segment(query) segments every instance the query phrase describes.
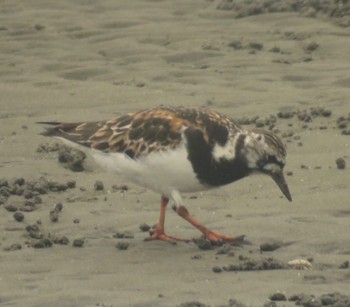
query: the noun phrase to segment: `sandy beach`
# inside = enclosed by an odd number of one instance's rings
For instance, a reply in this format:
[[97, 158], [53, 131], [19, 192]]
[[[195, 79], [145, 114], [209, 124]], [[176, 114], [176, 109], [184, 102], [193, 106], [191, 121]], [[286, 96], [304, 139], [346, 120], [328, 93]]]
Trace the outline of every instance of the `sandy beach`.
[[[75, 306], [131, 306], [136, 307], [171, 306], [193, 307], [201, 306], [350, 306], [350, 51], [350, 9], [347, 1], [319, 1], [288, 1], [285, 7], [272, 3], [240, 1], [180, 0], [89, 1], [0, 0], [0, 306]], [[271, 129], [281, 137], [287, 148], [286, 176], [293, 198], [292, 204], [287, 201], [270, 178], [256, 175], [215, 190], [184, 195], [185, 204], [194, 216], [213, 230], [232, 235], [247, 235], [245, 244], [238, 246], [206, 246], [193, 242], [173, 245], [158, 241], [143, 241], [149, 236], [146, 225], [151, 227], [158, 221], [160, 195], [127, 182], [100, 168], [88, 157], [72, 172], [72, 163], [61, 163], [66, 157], [76, 159], [57, 141], [39, 135], [43, 128], [37, 121], [78, 121], [101, 120], [162, 104], [207, 107], [226, 115], [246, 127], [256, 126]], [[199, 238], [200, 234], [168, 208], [166, 224], [167, 233], [190, 239]], [[313, 267], [303, 266], [304, 270], [289, 266], [288, 262], [297, 259], [306, 261]]]

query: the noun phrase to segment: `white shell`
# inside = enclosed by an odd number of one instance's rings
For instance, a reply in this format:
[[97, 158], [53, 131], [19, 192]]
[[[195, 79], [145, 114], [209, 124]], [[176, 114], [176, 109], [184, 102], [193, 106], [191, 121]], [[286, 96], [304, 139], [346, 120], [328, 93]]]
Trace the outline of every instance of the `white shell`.
[[312, 268], [312, 264], [308, 261], [303, 259], [295, 259], [293, 260], [292, 260], [287, 263], [288, 265], [291, 269], [300, 270], [310, 270]]

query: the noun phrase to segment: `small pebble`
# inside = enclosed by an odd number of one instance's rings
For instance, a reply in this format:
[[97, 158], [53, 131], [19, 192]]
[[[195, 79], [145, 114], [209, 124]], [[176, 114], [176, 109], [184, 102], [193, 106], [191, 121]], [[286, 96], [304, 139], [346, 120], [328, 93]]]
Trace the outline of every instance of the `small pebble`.
[[25, 200], [24, 205], [30, 207], [34, 207], [35, 205], [35, 204], [34, 200], [30, 199], [31, 200]]
[[277, 113], [277, 115], [278, 118], [286, 119], [291, 118], [293, 117], [295, 113], [291, 111], [285, 111], [281, 112], [283, 111]]
[[33, 244], [32, 245], [33, 248], [42, 248], [51, 247], [52, 245], [52, 241], [50, 239], [46, 238], [43, 238]]
[[1, 178], [0, 181], [0, 187], [8, 187], [9, 186], [8, 182], [5, 178]]
[[40, 24], [35, 24], [34, 27], [35, 30], [40, 31], [45, 29], [45, 26]]
[[212, 244], [208, 239], [202, 238], [198, 238], [200, 239], [195, 239], [193, 240], [195, 244], [196, 244], [199, 249], [204, 250], [208, 250], [212, 249]]
[[140, 225], [139, 228], [142, 232], [148, 232], [151, 228], [148, 224], [144, 223]]
[[76, 181], [72, 180], [74, 181], [68, 181], [66, 184], [68, 188], [72, 189], [76, 187]]
[[30, 233], [33, 232], [37, 232], [39, 231], [39, 227], [37, 225], [33, 224], [34, 225], [27, 225], [25, 228], [26, 231]]
[[228, 244], [224, 244], [224, 245], [219, 247], [216, 253], [216, 254], [221, 255], [230, 253], [232, 250], [232, 246]]
[[9, 246], [4, 248], [4, 251], [13, 251], [22, 249], [22, 248], [21, 244], [20, 244], [14, 243], [16, 244], [13, 244]]
[[129, 190], [129, 187], [127, 185], [123, 184], [121, 185], [113, 185], [112, 187], [113, 191], [118, 191], [125, 192]]
[[18, 207], [14, 205], [10, 204], [3, 207], [5, 208], [5, 209], [10, 212], [16, 212], [18, 209]]
[[80, 223], [80, 219], [79, 218], [75, 218], [73, 221], [73, 223], [78, 224]]
[[267, 302], [262, 306], [265, 307], [277, 307], [277, 306], [276, 302], [272, 301], [268, 302]]
[[24, 220], [24, 214], [20, 212], [16, 211], [18, 212], [15, 212], [13, 216], [16, 221], [21, 222]]
[[250, 42], [249, 45], [250, 48], [256, 50], [262, 50], [263, 48], [263, 44], [255, 42]]
[[54, 210], [58, 212], [62, 211], [63, 207], [62, 203], [57, 203], [55, 206]]
[[348, 125], [348, 121], [344, 121], [346, 120], [342, 121], [339, 121], [337, 124], [337, 125], [339, 129], [343, 129], [347, 127]]
[[94, 185], [94, 189], [95, 191], [99, 191], [104, 190], [104, 185], [102, 181], [96, 181]]
[[51, 222], [57, 222], [59, 218], [59, 213], [63, 210], [63, 206], [62, 203], [57, 203], [54, 208], [54, 209], [50, 211], [50, 218]]
[[25, 190], [23, 193], [24, 198], [28, 199], [33, 198], [34, 195], [32, 191], [28, 190]]
[[56, 183], [51, 183], [50, 186], [50, 190], [56, 192], [65, 191], [69, 188], [68, 187], [66, 184], [60, 183], [54, 182]]
[[212, 269], [213, 272], [216, 273], [220, 273], [224, 270], [222, 268], [218, 266], [214, 266]]
[[38, 239], [42, 239], [43, 237], [43, 235], [40, 230], [38, 226], [34, 224], [35, 225], [29, 225], [25, 227], [25, 229], [28, 233], [31, 238]]
[[231, 47], [237, 50], [242, 48], [242, 43], [239, 41], [233, 41], [231, 42], [226, 46]]
[[348, 261], [346, 261], [342, 263], [339, 267], [341, 269], [348, 269], [350, 266], [349, 267], [350, 262]]
[[276, 293], [274, 295], [273, 293], [270, 297], [270, 300], [273, 301], [285, 301], [287, 300], [286, 296], [282, 293]]
[[42, 198], [39, 196], [35, 196], [33, 200], [34, 204], [41, 204], [42, 202]]
[[128, 232], [118, 232], [112, 236], [115, 238], [120, 239], [133, 239], [134, 237], [134, 235], [132, 233]]
[[58, 212], [54, 210], [50, 211], [50, 214], [49, 214], [51, 222], [58, 222], [59, 216]]
[[322, 116], [326, 117], [330, 117], [332, 113], [332, 111], [327, 109], [323, 109], [325, 110], [322, 110], [321, 115], [322, 113]]
[[278, 47], [275, 46], [269, 50], [269, 52], [280, 53], [281, 51], [282, 50]]
[[69, 239], [65, 236], [61, 236], [63, 237], [55, 238], [54, 242], [55, 244], [68, 245], [69, 243]]
[[313, 42], [309, 43], [308, 45], [306, 45], [304, 49], [307, 51], [311, 52], [315, 50], [319, 47], [319, 44], [315, 42]]
[[85, 242], [85, 240], [83, 239], [75, 239], [73, 242], [72, 246], [75, 247], [83, 247]]
[[[233, 298], [229, 299], [228, 303], [228, 307], [247, 307], [246, 305], [235, 299], [231, 299]], [[226, 304], [225, 306], [227, 306]]]
[[[177, 306], [179, 307], [210, 307], [210, 305], [204, 304], [198, 301], [188, 301], [190, 302], [185, 302], [180, 304], [180, 305]], [[233, 304], [232, 306], [234, 306]]]
[[21, 208], [20, 207], [20, 211], [25, 212], [31, 212], [35, 210], [37, 208], [30, 206], [25, 206]]
[[245, 261], [249, 260], [249, 257], [243, 255], [239, 255], [238, 258], [240, 261]]
[[7, 200], [7, 198], [2, 196], [1, 194], [0, 197], [0, 205], [5, 204]]
[[337, 158], [336, 161], [335, 160], [338, 169], [345, 169], [346, 165], [346, 163], [344, 159], [340, 157], [341, 158]]
[[202, 259], [202, 256], [200, 255], [195, 255], [191, 256], [192, 261], [193, 260], [197, 260]]
[[79, 150], [67, 147], [68, 146], [61, 146], [58, 151], [58, 161], [65, 167], [71, 170], [76, 172], [80, 172], [84, 170], [84, 166], [83, 163], [86, 157], [85, 153]]
[[8, 187], [2, 186], [4, 187], [0, 187], [0, 195], [1, 195], [6, 198], [10, 196], [12, 191], [11, 191], [10, 187]]
[[129, 243], [125, 242], [119, 242], [116, 244], [116, 248], [120, 250], [127, 250], [129, 247]]
[[25, 183], [25, 179], [23, 178], [17, 178], [14, 180], [14, 184], [16, 184], [20, 186], [21, 186]]
[[281, 245], [281, 244], [273, 242], [266, 242], [268, 243], [264, 243], [260, 245], [260, 251], [269, 252], [274, 251], [282, 246]]

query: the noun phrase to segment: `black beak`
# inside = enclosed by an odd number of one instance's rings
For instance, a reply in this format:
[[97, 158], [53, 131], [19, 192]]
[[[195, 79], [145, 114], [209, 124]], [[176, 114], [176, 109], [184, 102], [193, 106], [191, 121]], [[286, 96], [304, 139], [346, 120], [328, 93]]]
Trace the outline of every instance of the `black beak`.
[[269, 174], [278, 186], [282, 192], [289, 201], [292, 201], [292, 198], [289, 189], [288, 185], [284, 177], [282, 170], [280, 170], [280, 171]]

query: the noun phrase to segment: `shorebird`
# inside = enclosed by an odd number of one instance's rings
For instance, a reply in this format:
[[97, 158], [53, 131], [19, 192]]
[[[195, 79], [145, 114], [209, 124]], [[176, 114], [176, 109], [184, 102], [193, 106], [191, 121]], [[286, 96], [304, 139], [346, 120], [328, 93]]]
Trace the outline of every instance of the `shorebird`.
[[170, 198], [175, 202], [173, 208], [176, 213], [202, 232], [207, 239], [213, 242], [233, 242], [242, 241], [244, 236], [229, 236], [215, 232], [205, 227], [192, 216], [183, 204], [181, 193], [201, 191], [226, 185], [255, 173], [265, 174], [271, 177], [288, 200], [292, 199], [283, 171], [286, 160], [286, 151], [281, 139], [270, 131], [256, 128], [245, 130], [227, 117], [216, 112], [202, 108], [161, 106], [117, 117], [104, 121], [66, 123], [58, 122], [39, 122], [48, 126], [42, 135], [56, 137], [71, 145], [79, 145], [88, 149], [97, 163], [114, 172], [126, 180], [161, 194], [161, 199], [159, 223], [150, 233], [150, 238], [173, 242], [178, 240], [189, 241], [166, 234], [164, 228], [166, 208]]

